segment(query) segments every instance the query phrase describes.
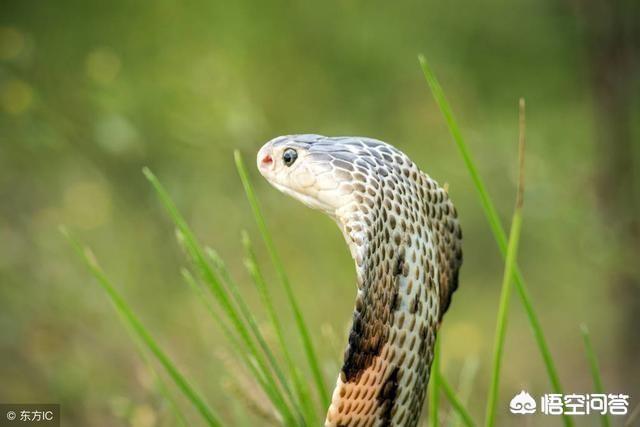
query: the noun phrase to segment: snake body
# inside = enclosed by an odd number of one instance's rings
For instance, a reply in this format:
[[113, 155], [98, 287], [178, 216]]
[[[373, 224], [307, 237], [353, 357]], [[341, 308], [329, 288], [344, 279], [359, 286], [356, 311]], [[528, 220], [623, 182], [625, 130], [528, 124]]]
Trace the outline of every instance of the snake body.
[[357, 293], [352, 324], [343, 363], [325, 420], [325, 426], [414, 426], [418, 423], [428, 383], [437, 332], [458, 283], [458, 272], [462, 262], [461, 233], [456, 211], [445, 190], [423, 172], [401, 151], [382, 141], [360, 137], [326, 137], [318, 135], [291, 135], [276, 138], [265, 144], [258, 153], [258, 167], [263, 176], [275, 187], [313, 208], [323, 211], [336, 221], [350, 249], [357, 271]]

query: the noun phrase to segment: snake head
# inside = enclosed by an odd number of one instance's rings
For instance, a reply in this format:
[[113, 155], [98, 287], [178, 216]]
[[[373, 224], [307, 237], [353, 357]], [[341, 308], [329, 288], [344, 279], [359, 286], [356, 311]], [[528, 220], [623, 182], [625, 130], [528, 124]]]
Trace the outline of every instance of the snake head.
[[292, 135], [274, 138], [265, 144], [259, 151], [257, 157], [257, 167], [266, 180], [280, 191], [300, 201], [310, 207], [324, 212], [335, 218], [336, 211], [350, 201], [351, 192], [347, 185], [349, 177], [342, 173], [332, 164], [333, 158], [325, 145], [320, 142], [326, 138], [318, 135]]

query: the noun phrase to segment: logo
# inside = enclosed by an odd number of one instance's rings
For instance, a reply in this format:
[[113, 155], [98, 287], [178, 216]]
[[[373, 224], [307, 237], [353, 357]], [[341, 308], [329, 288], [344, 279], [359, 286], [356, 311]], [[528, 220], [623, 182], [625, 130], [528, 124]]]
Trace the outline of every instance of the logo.
[[514, 396], [510, 402], [509, 408], [511, 413], [518, 414], [532, 414], [536, 412], [536, 402], [529, 393], [523, 390]]
[[[572, 416], [581, 415], [627, 415], [631, 395], [610, 393], [564, 394], [551, 393], [540, 396], [540, 413], [544, 415], [568, 415]], [[510, 412], [514, 414], [534, 414], [537, 410], [536, 400], [527, 392], [522, 390], [511, 399], [509, 406]]]

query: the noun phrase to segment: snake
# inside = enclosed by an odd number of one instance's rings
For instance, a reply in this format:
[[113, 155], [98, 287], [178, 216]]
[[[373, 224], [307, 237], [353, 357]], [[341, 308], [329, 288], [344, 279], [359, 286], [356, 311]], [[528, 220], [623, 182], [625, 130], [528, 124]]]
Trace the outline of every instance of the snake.
[[364, 137], [328, 137], [312, 134], [280, 136], [269, 141], [258, 151], [257, 164], [260, 173], [272, 186], [312, 208], [323, 212], [335, 221], [342, 232], [355, 263], [357, 288], [354, 312], [343, 362], [325, 419], [326, 427], [351, 426], [416, 426], [420, 418], [434, 356], [436, 337], [444, 315], [458, 286], [459, 269], [462, 263], [462, 234], [456, 210], [448, 195], [448, 191], [416, 166], [403, 152], [383, 141]]

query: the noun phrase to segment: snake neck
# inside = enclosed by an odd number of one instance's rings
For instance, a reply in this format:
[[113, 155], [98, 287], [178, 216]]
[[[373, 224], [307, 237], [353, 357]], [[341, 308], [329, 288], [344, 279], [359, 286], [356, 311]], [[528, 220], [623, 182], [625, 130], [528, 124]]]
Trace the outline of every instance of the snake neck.
[[[446, 222], [436, 225], [437, 215], [442, 218], [441, 206], [429, 207], [433, 203], [420, 197], [419, 185], [398, 181], [393, 186], [395, 194], [383, 182], [375, 197], [358, 199], [336, 212], [336, 219], [350, 248], [357, 269], [357, 294], [344, 362], [333, 393], [325, 424], [329, 426], [415, 426], [419, 419], [427, 387], [439, 322], [449, 300], [447, 282], [450, 278], [451, 251], [443, 245], [453, 242]], [[421, 195], [435, 193], [436, 204], [449, 203], [443, 190], [433, 184], [424, 182], [425, 188]]]

